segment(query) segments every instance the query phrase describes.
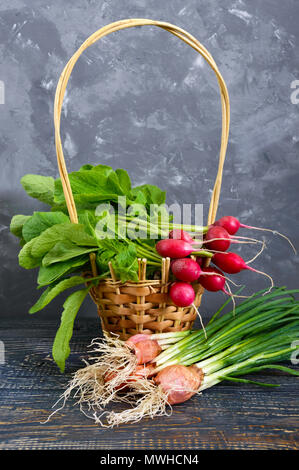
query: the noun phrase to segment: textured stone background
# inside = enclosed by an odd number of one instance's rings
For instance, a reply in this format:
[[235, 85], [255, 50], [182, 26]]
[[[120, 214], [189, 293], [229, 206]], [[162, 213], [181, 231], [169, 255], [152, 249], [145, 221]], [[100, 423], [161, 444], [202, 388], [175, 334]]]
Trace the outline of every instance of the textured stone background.
[[[299, 2], [295, 0], [209, 0], [162, 1], [155, 0], [103, 1], [99, 0], [0, 0], [0, 78], [6, 85], [6, 102], [0, 106], [1, 198], [1, 306], [6, 311], [29, 318], [25, 313], [38, 295], [35, 289], [36, 273], [19, 268], [17, 262], [18, 243], [8, 230], [11, 216], [16, 213], [29, 213], [43, 206], [25, 195], [19, 183], [20, 177], [27, 172], [57, 176], [52, 123], [53, 100], [57, 81], [64, 64], [89, 34], [110, 22], [128, 17], [142, 17], [168, 21], [184, 28], [197, 37], [212, 53], [227, 83], [231, 100], [232, 116], [230, 137], [219, 215], [236, 215], [245, 223], [274, 228], [289, 235], [298, 247], [298, 186], [299, 106], [291, 103], [291, 82], [299, 77], [298, 55], [299, 47]], [[157, 28], [145, 27], [122, 31], [109, 36], [86, 51], [76, 66], [69, 85], [63, 113], [63, 139], [68, 169], [74, 170], [84, 163], [103, 163], [128, 169], [135, 184], [154, 183], [168, 189], [168, 202], [204, 203], [206, 211], [215, 174], [220, 135], [220, 103], [216, 80], [213, 73], [196, 52], [168, 33]], [[267, 237], [268, 248], [255, 263], [256, 267], [272, 274], [277, 284], [297, 287], [298, 257], [294, 256], [286, 242], [278, 237]], [[234, 278], [247, 284], [247, 292], [252, 292], [267, 285], [267, 279], [248, 272]], [[224, 295], [220, 294], [205, 294], [202, 312], [210, 313], [224, 301]], [[56, 315], [61, 301], [52, 304], [41, 315]], [[251, 258], [255, 247], [242, 248], [245, 259]], [[95, 315], [91, 302], [86, 304], [83, 315]]]

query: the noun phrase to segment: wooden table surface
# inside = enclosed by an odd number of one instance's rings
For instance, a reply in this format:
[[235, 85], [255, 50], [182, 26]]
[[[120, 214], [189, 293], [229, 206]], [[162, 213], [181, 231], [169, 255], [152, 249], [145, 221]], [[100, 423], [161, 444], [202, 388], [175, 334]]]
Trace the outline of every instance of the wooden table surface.
[[99, 336], [99, 321], [90, 319], [77, 321], [75, 334], [72, 343], [72, 352], [67, 364], [66, 375], [60, 374], [50, 356], [52, 342], [58, 322], [45, 319], [40, 314], [35, 316], [26, 315], [22, 321], [2, 317], [0, 324], [0, 339], [5, 345], [5, 364], [0, 365], [0, 449], [165, 449], [299, 449], [298, 428], [298, 381], [295, 377], [275, 372], [260, 373], [258, 379], [282, 384], [280, 388], [267, 389], [252, 385], [230, 384], [220, 384], [181, 405], [174, 407], [172, 416], [144, 420], [139, 424], [124, 425], [114, 429], [105, 429], [96, 425], [82, 414], [72, 401], [68, 402], [64, 410], [55, 415], [48, 424], [39, 424], [49, 416], [51, 407], [64, 390], [71, 373], [82, 366], [81, 358], [86, 356], [87, 346], [93, 338]]

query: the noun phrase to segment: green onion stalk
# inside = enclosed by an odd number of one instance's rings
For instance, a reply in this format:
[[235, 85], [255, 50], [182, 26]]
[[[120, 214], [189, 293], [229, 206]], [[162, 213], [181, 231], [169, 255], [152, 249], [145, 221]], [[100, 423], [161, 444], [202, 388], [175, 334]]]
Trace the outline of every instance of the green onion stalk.
[[206, 328], [207, 339], [202, 330], [195, 331], [164, 349], [162, 353], [154, 360], [157, 374], [168, 366], [179, 365], [188, 366], [195, 365], [202, 372], [204, 377], [199, 390], [204, 390], [224, 380], [238, 382], [251, 383], [249, 379], [239, 379], [239, 376], [267, 368], [280, 369], [294, 375], [299, 375], [299, 372], [287, 367], [278, 365], [277, 362], [289, 360], [293, 351], [299, 348], [299, 301], [294, 299], [293, 294], [299, 293], [299, 290], [284, 290], [284, 288], [275, 288], [274, 292], [266, 295], [261, 295], [266, 291], [261, 291], [240, 304], [235, 310], [218, 317], [223, 307], [212, 317]]

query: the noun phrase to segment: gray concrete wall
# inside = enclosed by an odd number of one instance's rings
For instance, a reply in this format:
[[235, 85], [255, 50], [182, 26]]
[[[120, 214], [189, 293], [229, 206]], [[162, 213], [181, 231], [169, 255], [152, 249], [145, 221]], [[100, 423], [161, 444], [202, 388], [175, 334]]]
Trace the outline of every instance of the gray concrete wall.
[[[103, 1], [99, 0], [2, 0], [0, 8], [0, 79], [5, 86], [5, 104], [0, 104], [1, 265], [1, 303], [5, 311], [28, 319], [26, 312], [38, 295], [35, 289], [36, 273], [19, 268], [17, 261], [18, 242], [8, 231], [11, 216], [16, 213], [29, 213], [43, 206], [25, 195], [18, 181], [25, 172], [57, 176], [52, 117], [55, 86], [65, 63], [88, 35], [110, 22], [129, 17], [142, 17], [168, 21], [186, 29], [200, 40], [213, 55], [227, 83], [231, 101], [231, 129], [219, 215], [235, 215], [245, 223], [277, 229], [291, 237], [298, 247], [298, 188], [299, 104], [291, 103], [291, 83], [299, 77], [298, 53], [299, 49], [299, 2], [295, 0], [209, 0], [158, 0]], [[195, 51], [168, 33], [157, 28], [144, 27], [122, 31], [109, 36], [85, 52], [76, 66], [69, 85], [63, 113], [62, 133], [68, 169], [74, 170], [84, 163], [103, 163], [128, 170], [135, 184], [152, 183], [166, 188], [169, 202], [204, 203], [206, 212], [215, 174], [221, 127], [220, 102], [216, 79], [213, 73]], [[276, 237], [267, 237], [268, 248], [255, 263], [256, 267], [273, 275], [276, 284], [297, 287], [298, 257], [294, 256], [286, 242]], [[248, 294], [268, 285], [262, 276], [247, 272], [233, 279], [246, 283]], [[202, 312], [210, 313], [223, 302], [224, 296], [219, 293], [205, 295]], [[56, 302], [40, 315], [58, 315], [60, 302]], [[257, 248], [249, 245], [241, 250], [248, 260]], [[95, 315], [94, 307], [88, 302], [82, 315]], [[264, 237], [262, 233], [254, 232], [254, 236]]]

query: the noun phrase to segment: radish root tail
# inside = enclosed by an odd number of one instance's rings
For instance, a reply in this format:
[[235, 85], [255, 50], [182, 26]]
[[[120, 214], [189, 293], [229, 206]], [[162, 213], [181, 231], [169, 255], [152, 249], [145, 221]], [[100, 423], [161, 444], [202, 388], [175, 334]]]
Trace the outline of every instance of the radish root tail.
[[192, 306], [196, 312], [200, 320], [200, 323], [204, 333], [206, 339], [208, 338], [207, 335], [206, 330], [203, 323], [202, 317], [199, 311], [194, 303], [192, 303]]
[[255, 239], [250, 237], [246, 237], [237, 235], [238, 236], [233, 235], [235, 236], [231, 236], [233, 240], [235, 240], [239, 241], [240, 244], [242, 242], [238, 240], [248, 240], [248, 242], [251, 241], [253, 243], [260, 243], [264, 244], [265, 242], [261, 240]]
[[274, 282], [272, 277], [268, 274], [264, 272], [260, 271], [249, 266], [247, 266], [247, 270], [248, 269], [252, 271], [263, 275], [270, 279], [271, 284], [268, 290], [262, 294], [263, 296], [269, 293], [270, 293], [274, 286]]
[[264, 241], [263, 244], [261, 248], [257, 254], [251, 259], [248, 261], [246, 261], [246, 265], [250, 264], [251, 263], [261, 255], [264, 250], [266, 245]]
[[[226, 238], [223, 237], [219, 238], [214, 238], [207, 240], [205, 240], [201, 243], [203, 244], [207, 244], [211, 242], [218, 241], [228, 241], [232, 243], [249, 244], [263, 243], [262, 241], [246, 237], [237, 237], [242, 240], [235, 239], [236, 237]], [[214, 250], [209, 250], [212, 251]]]
[[226, 284], [227, 291], [224, 290], [225, 293], [231, 297], [233, 305], [233, 315], [235, 318], [236, 312], [236, 306], [235, 297], [232, 293], [231, 289], [228, 282], [226, 280], [225, 282], [225, 286]]
[[276, 230], [269, 229], [267, 228], [255, 227], [242, 224], [240, 224], [240, 227], [256, 230], [268, 231], [269, 232], [273, 233], [273, 235], [277, 235], [283, 238], [289, 243], [293, 250], [296, 256], [297, 253], [297, 250], [294, 245], [289, 238], [285, 235], [281, 233]]

